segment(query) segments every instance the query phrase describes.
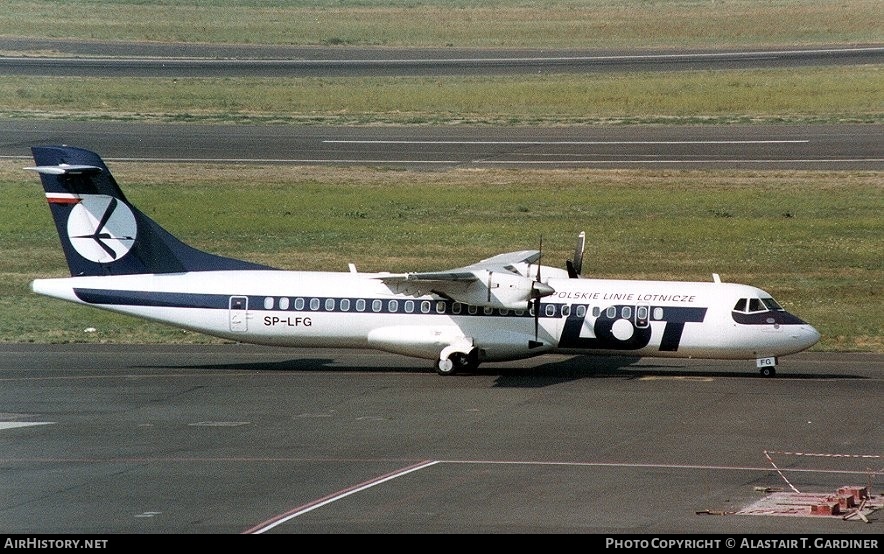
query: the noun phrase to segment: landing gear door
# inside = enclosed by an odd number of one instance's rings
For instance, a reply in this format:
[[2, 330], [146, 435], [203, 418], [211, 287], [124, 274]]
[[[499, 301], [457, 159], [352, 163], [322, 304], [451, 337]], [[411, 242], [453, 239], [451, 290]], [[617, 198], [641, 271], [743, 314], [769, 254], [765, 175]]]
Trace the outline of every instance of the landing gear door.
[[230, 330], [234, 332], [246, 332], [248, 329], [247, 319], [248, 313], [248, 298], [244, 296], [231, 296], [229, 300], [229, 320]]

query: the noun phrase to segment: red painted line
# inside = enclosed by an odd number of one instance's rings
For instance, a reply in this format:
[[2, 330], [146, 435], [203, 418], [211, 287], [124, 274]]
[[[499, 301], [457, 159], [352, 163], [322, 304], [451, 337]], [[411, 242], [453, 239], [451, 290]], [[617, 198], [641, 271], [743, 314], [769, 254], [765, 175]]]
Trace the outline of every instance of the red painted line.
[[79, 203], [81, 199], [77, 196], [69, 193], [46, 193], [47, 201], [51, 204], [74, 204]]
[[256, 525], [246, 530], [241, 534], [261, 534], [283, 523], [310, 511], [385, 482], [439, 463], [436, 461], [428, 460], [395, 471], [347, 488], [295, 508]]

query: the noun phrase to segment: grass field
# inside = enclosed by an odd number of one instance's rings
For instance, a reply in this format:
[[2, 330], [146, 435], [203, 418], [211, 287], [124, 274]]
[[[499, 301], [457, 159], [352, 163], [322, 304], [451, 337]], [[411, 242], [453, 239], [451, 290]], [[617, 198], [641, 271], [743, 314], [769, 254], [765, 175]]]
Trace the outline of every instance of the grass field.
[[[345, 271], [350, 261], [364, 271], [430, 270], [463, 265], [502, 251], [535, 248], [542, 235], [546, 264], [563, 266], [579, 230], [589, 232], [586, 274], [599, 277], [710, 280], [715, 271], [725, 280], [754, 284], [774, 294], [787, 309], [812, 322], [824, 335], [819, 350], [882, 351], [882, 287], [881, 214], [884, 209], [884, 186], [876, 172], [622, 171], [580, 170], [554, 171], [459, 170], [436, 173], [302, 167], [252, 166], [186, 168], [155, 163], [147, 173], [142, 165], [118, 163], [111, 167], [131, 200], [181, 238], [201, 248], [283, 268]], [[0, 322], [0, 341], [212, 341], [203, 337], [34, 296], [26, 289], [31, 278], [67, 274], [52, 221], [35, 177], [8, 161], [0, 163], [0, 183], [7, 199], [0, 207], [0, 234], [6, 243], [0, 267], [0, 307], [6, 316]]]
[[753, 44], [790, 45], [875, 42], [882, 39], [881, 2], [873, 0], [828, 1], [824, 0], [564, 0], [488, 0], [480, 2], [464, 0], [268, 0], [179, 0], [172, 2], [133, 0], [4, 0], [0, 16], [0, 33], [17, 36], [143, 41], [356, 46], [622, 48], [695, 47], [722, 47]]
[[514, 77], [277, 78], [171, 79], [159, 78], [61, 78], [0, 76], [0, 116], [19, 118], [52, 118], [214, 123], [364, 125], [514, 125], [677, 124], [881, 122], [884, 111], [879, 91], [884, 90], [884, 72], [877, 66], [661, 73], [529, 75]]

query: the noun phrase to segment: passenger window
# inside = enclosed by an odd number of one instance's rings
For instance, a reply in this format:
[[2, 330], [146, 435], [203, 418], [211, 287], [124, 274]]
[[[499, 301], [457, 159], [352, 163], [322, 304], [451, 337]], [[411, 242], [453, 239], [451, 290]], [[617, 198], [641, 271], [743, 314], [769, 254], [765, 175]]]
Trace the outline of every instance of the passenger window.
[[639, 306], [636, 310], [636, 315], [637, 319], [642, 320], [647, 320], [649, 313], [649, 308], [646, 306]]
[[458, 303], [454, 303], [452, 307], [452, 310], [453, 314], [460, 314], [462, 310], [462, 304]]
[[436, 304], [436, 312], [439, 314], [444, 314], [446, 309], [446, 303], [443, 301], [437, 301]]
[[485, 315], [492, 315], [494, 311], [494, 309], [493, 308], [489, 306], [485, 306], [483, 309], [484, 316]]
[[265, 297], [264, 300], [264, 309], [267, 310], [272, 310], [274, 306], [274, 298], [272, 297]]
[[653, 318], [658, 321], [663, 319], [664, 316], [664, 312], [663, 308], [659, 307], [655, 307], [653, 311]]
[[582, 305], [579, 305], [576, 310], [576, 316], [579, 318], [584, 318], [586, 314], [586, 306]]
[[314, 311], [318, 310], [320, 306], [320, 299], [318, 298], [311, 298], [310, 301], [310, 309]]
[[301, 297], [299, 297], [295, 299], [295, 303], [294, 304], [295, 310], [303, 310], [305, 306], [305, 299]]
[[553, 304], [548, 304], [545, 309], [546, 316], [551, 317], [555, 316], [556, 312], [556, 306]]
[[428, 301], [422, 301], [421, 304], [420, 308], [422, 313], [427, 314], [430, 312], [430, 302]]
[[341, 299], [340, 302], [340, 310], [345, 312], [350, 310], [350, 300], [348, 299]]
[[468, 313], [471, 315], [475, 315], [477, 312], [477, 307], [473, 305], [469, 305], [468, 308]]
[[382, 308], [382, 301], [378, 299], [374, 299], [376, 300], [373, 300], [371, 308], [373, 312], [380, 312]]
[[571, 306], [569, 305], [563, 305], [562, 308], [561, 313], [562, 317], [567, 317], [570, 315], [571, 311]]
[[404, 307], [406, 313], [412, 313], [414, 310], [414, 302], [410, 300], [409, 300], [405, 302]]
[[398, 311], [398, 301], [396, 300], [390, 300], [388, 303], [388, 311], [392, 313], [394, 313]]
[[288, 297], [284, 297], [279, 300], [279, 308], [282, 310], [288, 310], [290, 304], [290, 300]]
[[357, 299], [356, 304], [356, 311], [361, 312], [365, 311], [366, 307], [366, 300], [364, 299]]
[[623, 319], [630, 319], [632, 315], [632, 308], [629, 306], [624, 306], [621, 311], [621, 315]]
[[592, 309], [592, 316], [596, 318], [599, 317], [600, 313], [600, 307], [596, 306], [595, 305]]
[[328, 311], [334, 311], [335, 307], [335, 299], [331, 298], [329, 298], [325, 300], [325, 310]]
[[747, 299], [743, 298], [739, 300], [738, 300], [735, 306], [734, 305], [733, 311], [741, 312], [745, 312], [746, 310]]
[[617, 308], [614, 306], [612, 306], [607, 308], [606, 313], [606, 317], [610, 319], [612, 319], [616, 318], [617, 314]]

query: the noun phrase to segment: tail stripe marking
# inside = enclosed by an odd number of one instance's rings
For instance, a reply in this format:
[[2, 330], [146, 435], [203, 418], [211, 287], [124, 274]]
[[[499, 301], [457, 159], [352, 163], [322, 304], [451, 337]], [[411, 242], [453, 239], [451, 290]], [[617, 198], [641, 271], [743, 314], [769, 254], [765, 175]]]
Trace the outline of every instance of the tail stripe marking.
[[47, 192], [46, 195], [47, 201], [51, 204], [75, 204], [80, 202], [81, 198], [77, 195], [69, 193], [51, 193]]

